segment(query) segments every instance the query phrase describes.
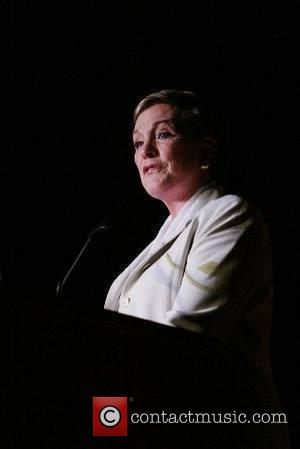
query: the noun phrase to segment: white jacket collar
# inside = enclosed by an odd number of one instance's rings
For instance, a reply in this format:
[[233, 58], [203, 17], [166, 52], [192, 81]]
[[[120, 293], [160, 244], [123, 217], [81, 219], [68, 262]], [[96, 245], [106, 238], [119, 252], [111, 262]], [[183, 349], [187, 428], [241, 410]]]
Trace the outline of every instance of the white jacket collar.
[[155, 238], [119, 276], [112, 285], [108, 293], [105, 304], [105, 309], [114, 310], [118, 310], [119, 299], [122, 291], [125, 291], [139, 276], [146, 264], [151, 263], [161, 256], [159, 254], [167, 244], [169, 244], [186, 228], [200, 209], [210, 201], [219, 197], [222, 193], [220, 189], [216, 187], [214, 183], [207, 183], [199, 188], [183, 207], [172, 222], [170, 216], [168, 217]]
[[155, 239], [151, 245], [149, 255], [151, 255], [160, 248], [172, 240], [186, 228], [197, 213], [197, 212], [211, 200], [219, 197], [221, 193], [221, 189], [216, 187], [214, 181], [201, 186], [180, 210], [172, 221], [171, 216], [168, 217], [162, 226]]

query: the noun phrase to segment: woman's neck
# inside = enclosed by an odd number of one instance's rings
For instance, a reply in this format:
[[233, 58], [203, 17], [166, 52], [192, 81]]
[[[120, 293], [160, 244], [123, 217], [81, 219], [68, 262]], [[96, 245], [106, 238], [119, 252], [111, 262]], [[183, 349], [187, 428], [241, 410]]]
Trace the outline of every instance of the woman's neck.
[[168, 198], [162, 199], [162, 200], [168, 209], [172, 220], [176, 217], [179, 212], [189, 200], [196, 192], [199, 188], [208, 182], [208, 178], [207, 180], [203, 181], [199, 184], [191, 186], [189, 189], [183, 190], [182, 188], [178, 191], [176, 193], [176, 190], [171, 193]]

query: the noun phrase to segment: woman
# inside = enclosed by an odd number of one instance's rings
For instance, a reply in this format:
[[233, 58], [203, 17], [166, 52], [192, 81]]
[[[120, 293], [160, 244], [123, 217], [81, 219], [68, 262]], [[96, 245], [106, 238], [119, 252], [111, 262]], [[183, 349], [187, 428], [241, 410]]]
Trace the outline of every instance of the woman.
[[[237, 330], [240, 325], [250, 333], [257, 332], [253, 327], [253, 321], [263, 322], [263, 329], [259, 330], [261, 336], [269, 333], [272, 286], [268, 237], [263, 220], [246, 202], [237, 196], [225, 195], [213, 181], [216, 142], [208, 133], [202, 112], [193, 93], [177, 91], [162, 91], [148, 96], [140, 102], [135, 111], [133, 137], [135, 152], [134, 158], [144, 188], [151, 196], [164, 202], [170, 214], [154, 241], [142, 252], [114, 282], [107, 296], [105, 308], [172, 326], [178, 326], [216, 336], [223, 336]], [[261, 347], [261, 358], [265, 358], [265, 348]]]
[[[156, 237], [113, 283], [106, 299], [105, 308], [111, 310], [171, 326], [181, 327], [199, 333], [216, 341], [234, 341], [236, 353], [249, 363], [252, 371], [244, 370], [251, 377], [254, 370], [262, 380], [260, 392], [268, 390], [268, 400], [263, 405], [279, 410], [275, 392], [273, 388], [269, 356], [269, 340], [271, 319], [272, 283], [269, 238], [263, 219], [246, 201], [235, 195], [226, 195], [214, 182], [214, 166], [216, 158], [216, 141], [210, 134], [195, 93], [185, 91], [165, 90], [148, 95], [137, 106], [134, 113], [133, 143], [135, 150], [134, 158], [143, 186], [149, 195], [162, 201], [168, 209], [170, 214]], [[279, 433], [276, 437], [277, 448], [287, 447], [285, 438], [279, 429]]]

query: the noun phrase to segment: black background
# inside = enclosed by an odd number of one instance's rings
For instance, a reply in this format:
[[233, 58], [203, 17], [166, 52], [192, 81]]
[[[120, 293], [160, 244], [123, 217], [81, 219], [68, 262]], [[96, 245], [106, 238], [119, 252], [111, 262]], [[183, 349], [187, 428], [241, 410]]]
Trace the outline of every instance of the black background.
[[10, 103], [12, 107], [12, 128], [1, 166], [3, 224], [1, 261], [4, 287], [14, 292], [12, 301], [15, 307], [21, 301], [40, 302], [54, 294], [57, 282], [66, 271], [90, 231], [103, 219], [108, 219], [115, 229], [115, 236], [109, 241], [112, 257], [103, 281], [103, 302], [106, 288], [115, 276], [154, 235], [166, 213], [162, 206], [146, 196], [141, 187], [133, 163], [130, 136], [131, 113], [136, 103], [143, 95], [160, 88], [183, 88], [197, 91], [210, 106], [224, 147], [231, 151], [227, 181], [230, 189], [247, 197], [261, 209], [269, 226], [273, 248], [275, 292], [272, 346], [274, 374], [296, 440], [296, 368], [299, 285], [297, 264], [298, 246], [298, 176], [297, 151], [298, 116], [297, 87], [298, 44], [296, 10], [284, 1], [268, 7], [265, 2], [232, 4], [209, 1], [191, 3], [145, 2], [135, 5], [131, 2], [115, 2], [108, 5], [94, 1], [72, 3], [32, 1], [12, 4], [8, 10], [10, 20], [9, 47], [13, 56], [11, 76]]

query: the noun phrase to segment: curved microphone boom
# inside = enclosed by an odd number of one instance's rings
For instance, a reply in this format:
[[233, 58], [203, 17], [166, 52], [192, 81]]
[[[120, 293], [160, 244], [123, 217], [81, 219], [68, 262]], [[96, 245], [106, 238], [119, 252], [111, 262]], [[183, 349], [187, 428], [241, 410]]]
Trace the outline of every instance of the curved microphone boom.
[[62, 294], [62, 290], [65, 284], [69, 278], [74, 269], [77, 265], [78, 262], [86, 250], [94, 236], [97, 232], [102, 231], [106, 231], [109, 229], [109, 225], [103, 223], [103, 224], [99, 225], [91, 231], [85, 243], [71, 266], [62, 280], [58, 282], [56, 289], [56, 296], [61, 296]]

